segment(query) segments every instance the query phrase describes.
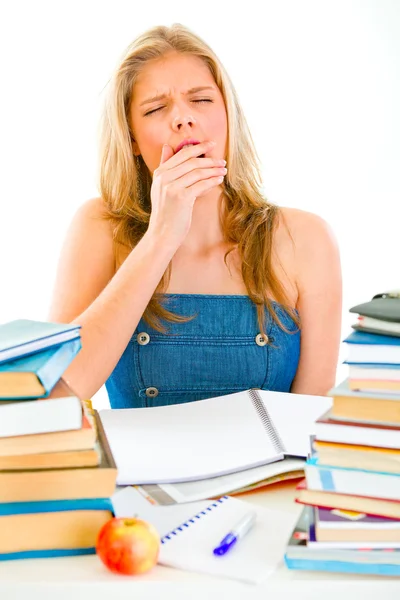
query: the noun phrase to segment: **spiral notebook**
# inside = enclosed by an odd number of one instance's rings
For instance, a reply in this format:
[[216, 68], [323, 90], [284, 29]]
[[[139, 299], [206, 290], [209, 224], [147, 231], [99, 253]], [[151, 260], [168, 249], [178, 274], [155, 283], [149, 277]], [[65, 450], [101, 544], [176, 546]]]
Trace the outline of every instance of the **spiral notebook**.
[[[291, 518], [286, 512], [258, 507], [247, 502], [227, 496], [214, 501], [206, 501], [170, 506], [153, 506], [148, 502], [133, 488], [128, 487], [116, 493], [112, 500], [116, 516], [134, 517], [143, 519], [153, 524], [159, 532], [161, 539], [160, 551], [158, 563], [163, 565], [185, 570], [234, 579], [250, 583], [259, 583], [270, 575], [282, 561], [286, 544], [294, 525], [295, 515]], [[215, 556], [212, 551], [242, 517], [254, 509], [257, 514], [256, 522], [248, 534], [223, 556]]]
[[254, 389], [189, 403], [149, 408], [103, 410], [99, 412], [118, 470], [117, 484], [171, 483], [203, 479], [235, 472], [281, 460], [286, 456], [296, 456], [307, 457], [310, 451], [310, 437], [314, 432], [314, 422], [331, 407], [332, 399], [327, 397], [274, 392]]

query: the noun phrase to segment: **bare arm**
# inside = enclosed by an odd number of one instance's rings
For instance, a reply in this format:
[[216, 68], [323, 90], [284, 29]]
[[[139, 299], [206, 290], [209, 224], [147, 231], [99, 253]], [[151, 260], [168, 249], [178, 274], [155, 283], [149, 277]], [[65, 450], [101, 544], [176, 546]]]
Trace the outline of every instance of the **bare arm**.
[[73, 322], [81, 325], [82, 349], [64, 374], [65, 378], [82, 398], [90, 398], [104, 384], [118, 362], [168, 265], [190, 228], [194, 201], [199, 197], [221, 184], [223, 171], [220, 159], [198, 157], [208, 152], [213, 145], [209, 142], [204, 142], [195, 146], [187, 146], [175, 155], [171, 146], [165, 145], [162, 150], [160, 165], [154, 172], [151, 193], [152, 212], [147, 232], [115, 273], [112, 233], [109, 225], [101, 216], [103, 208], [101, 199], [91, 200], [80, 209], [72, 222], [61, 255], [49, 319], [58, 322]]
[[89, 398], [102, 386], [113, 370], [129, 341], [175, 251], [147, 233], [129, 255], [119, 270], [115, 274], [114, 259], [110, 224], [100, 218], [102, 209], [100, 198], [88, 202], [79, 209], [72, 222], [61, 253], [56, 283], [49, 315], [50, 321], [79, 323], [81, 327], [82, 349], [63, 376], [82, 398]]
[[295, 243], [296, 282], [299, 293], [297, 307], [302, 322], [300, 357], [298, 369], [290, 392], [305, 394], [324, 395], [334, 386], [338, 359], [341, 331], [342, 301], [342, 284], [340, 260], [338, 247], [331, 229], [323, 219], [314, 214], [303, 211], [293, 211], [288, 221]]

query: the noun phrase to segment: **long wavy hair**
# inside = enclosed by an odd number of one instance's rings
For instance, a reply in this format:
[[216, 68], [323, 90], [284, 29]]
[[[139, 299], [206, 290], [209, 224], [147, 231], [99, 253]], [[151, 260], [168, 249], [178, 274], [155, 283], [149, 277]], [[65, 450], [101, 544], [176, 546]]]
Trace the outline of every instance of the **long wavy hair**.
[[[152, 183], [152, 177], [142, 157], [134, 157], [132, 145], [133, 136], [129, 120], [129, 113], [135, 81], [147, 62], [173, 52], [200, 57], [208, 67], [223, 96], [227, 113], [228, 133], [227, 174], [222, 185], [225, 200], [222, 204], [221, 223], [224, 238], [230, 248], [223, 257], [226, 265], [228, 255], [236, 247], [240, 255], [242, 276], [249, 296], [256, 306], [260, 332], [265, 334], [265, 308], [283, 330], [288, 331], [279, 318], [270, 299], [271, 294], [299, 326], [299, 318], [296, 311], [290, 307], [285, 290], [273, 270], [271, 257], [274, 230], [279, 216], [279, 207], [268, 202], [263, 195], [259, 159], [244, 115], [232, 82], [218, 58], [206, 43], [182, 24], [176, 23], [171, 26], [156, 26], [143, 33], [128, 46], [121, 61], [109, 83], [101, 124], [100, 151], [100, 192], [106, 208], [105, 218], [112, 222], [116, 264], [117, 268], [121, 263], [121, 248], [128, 252], [135, 247], [147, 230], [151, 212], [150, 192]], [[166, 331], [162, 321], [184, 322], [194, 318], [175, 314], [168, 310], [162, 302], [162, 294], [167, 288], [171, 273], [171, 262], [158, 285], [143, 315], [145, 322], [160, 332]]]

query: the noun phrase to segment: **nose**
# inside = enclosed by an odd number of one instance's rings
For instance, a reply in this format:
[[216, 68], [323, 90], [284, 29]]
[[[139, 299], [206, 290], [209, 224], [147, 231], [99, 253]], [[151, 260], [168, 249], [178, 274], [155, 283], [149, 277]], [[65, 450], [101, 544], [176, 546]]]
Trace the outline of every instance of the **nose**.
[[177, 115], [173, 120], [173, 127], [175, 131], [181, 131], [181, 130], [186, 128], [187, 127], [193, 127], [196, 123], [196, 121], [192, 115]]

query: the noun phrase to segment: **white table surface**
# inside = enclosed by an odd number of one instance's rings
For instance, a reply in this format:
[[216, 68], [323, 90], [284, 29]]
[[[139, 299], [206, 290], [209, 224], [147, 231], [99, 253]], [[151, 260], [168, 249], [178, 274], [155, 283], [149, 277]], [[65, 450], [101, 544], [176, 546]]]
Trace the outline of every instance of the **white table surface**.
[[[261, 585], [251, 585], [234, 581], [182, 571], [157, 565], [151, 572], [140, 576], [129, 576], [115, 575], [108, 571], [95, 555], [79, 557], [21, 560], [0, 562], [0, 600], [38, 599], [43, 600], [77, 600], [84, 599], [109, 600], [129, 599], [145, 600], [149, 598], [181, 600], [194, 600], [198, 598], [229, 600], [261, 599], [266, 600], [300, 599], [315, 600], [355, 600], [400, 600], [400, 578], [297, 571], [287, 569], [282, 560], [280, 567]], [[286, 511], [294, 522], [302, 507], [294, 502], [295, 484], [290, 481], [240, 496], [244, 500], [263, 506]]]

